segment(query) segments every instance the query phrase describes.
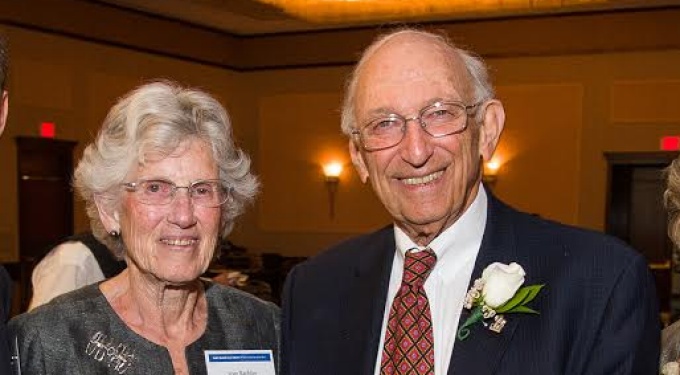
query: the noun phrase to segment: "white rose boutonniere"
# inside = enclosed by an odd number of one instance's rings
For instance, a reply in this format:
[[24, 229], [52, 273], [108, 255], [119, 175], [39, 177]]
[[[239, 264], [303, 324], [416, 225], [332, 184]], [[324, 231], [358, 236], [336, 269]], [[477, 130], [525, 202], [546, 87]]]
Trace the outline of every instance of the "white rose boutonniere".
[[468, 292], [465, 299], [465, 308], [473, 312], [458, 331], [457, 336], [460, 341], [465, 340], [470, 334], [470, 326], [480, 321], [492, 331], [500, 333], [507, 322], [502, 314], [507, 313], [529, 313], [538, 314], [538, 312], [526, 306], [530, 302], [538, 295], [544, 284], [521, 287], [525, 280], [525, 271], [520, 265], [514, 262], [508, 265], [496, 262], [485, 268], [480, 279], [475, 280], [473, 286]]
[[496, 262], [488, 266], [482, 273], [482, 278], [484, 285], [482, 289], [482, 293], [486, 305], [494, 309], [503, 304], [513, 297], [519, 288], [524, 282], [525, 272], [519, 264], [515, 263], [508, 265]]

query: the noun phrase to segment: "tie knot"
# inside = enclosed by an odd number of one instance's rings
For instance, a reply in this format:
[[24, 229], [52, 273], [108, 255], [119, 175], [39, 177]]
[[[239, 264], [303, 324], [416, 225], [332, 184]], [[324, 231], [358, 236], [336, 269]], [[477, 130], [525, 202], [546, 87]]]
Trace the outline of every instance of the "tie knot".
[[432, 270], [436, 262], [436, 254], [429, 248], [422, 251], [416, 251], [410, 250], [406, 252], [402, 282], [409, 285], [418, 286], [422, 286]]

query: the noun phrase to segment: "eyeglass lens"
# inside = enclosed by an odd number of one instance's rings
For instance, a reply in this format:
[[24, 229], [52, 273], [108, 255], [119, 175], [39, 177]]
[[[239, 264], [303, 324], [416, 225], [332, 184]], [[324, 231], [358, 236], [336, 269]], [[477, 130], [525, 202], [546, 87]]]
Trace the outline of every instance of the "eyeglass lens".
[[418, 121], [423, 129], [429, 134], [434, 137], [440, 137], [457, 133], [463, 131], [467, 125], [467, 118], [466, 114], [468, 107], [461, 103], [436, 103], [436, 104], [423, 108], [417, 117], [406, 118], [397, 114], [393, 114], [372, 120], [359, 131], [360, 136], [364, 147], [369, 150], [375, 149], [388, 148], [400, 143], [405, 133], [406, 123], [411, 120]]
[[153, 205], [164, 205], [173, 202], [177, 189], [187, 189], [194, 204], [206, 207], [216, 207], [226, 202], [227, 198], [227, 194], [220, 181], [216, 180], [205, 180], [193, 182], [190, 186], [176, 186], [173, 182], [159, 179], [157, 180], [143, 180], [126, 186], [133, 188], [137, 198], [140, 202]]

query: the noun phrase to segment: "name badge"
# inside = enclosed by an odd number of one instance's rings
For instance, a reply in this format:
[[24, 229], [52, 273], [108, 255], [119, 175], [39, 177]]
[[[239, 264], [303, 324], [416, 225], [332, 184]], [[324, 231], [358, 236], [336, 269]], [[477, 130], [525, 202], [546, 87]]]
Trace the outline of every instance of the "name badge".
[[204, 353], [208, 375], [275, 375], [275, 371], [272, 350], [206, 350]]

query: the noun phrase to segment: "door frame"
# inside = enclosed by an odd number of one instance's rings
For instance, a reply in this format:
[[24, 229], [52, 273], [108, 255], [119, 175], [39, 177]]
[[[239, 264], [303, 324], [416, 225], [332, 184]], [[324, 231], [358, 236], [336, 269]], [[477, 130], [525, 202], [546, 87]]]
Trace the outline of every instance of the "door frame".
[[[605, 223], [605, 232], [626, 240], [629, 226], [629, 213], [627, 209], [628, 198], [630, 197], [631, 191], [630, 181], [633, 167], [644, 166], [654, 167], [655, 166], [663, 167], [668, 165], [680, 155], [680, 151], [656, 151], [654, 152], [605, 152], [604, 155], [607, 162], [607, 175]], [[614, 186], [618, 186], [616, 190], [611, 189]], [[615, 169], [621, 173], [614, 173]]]

